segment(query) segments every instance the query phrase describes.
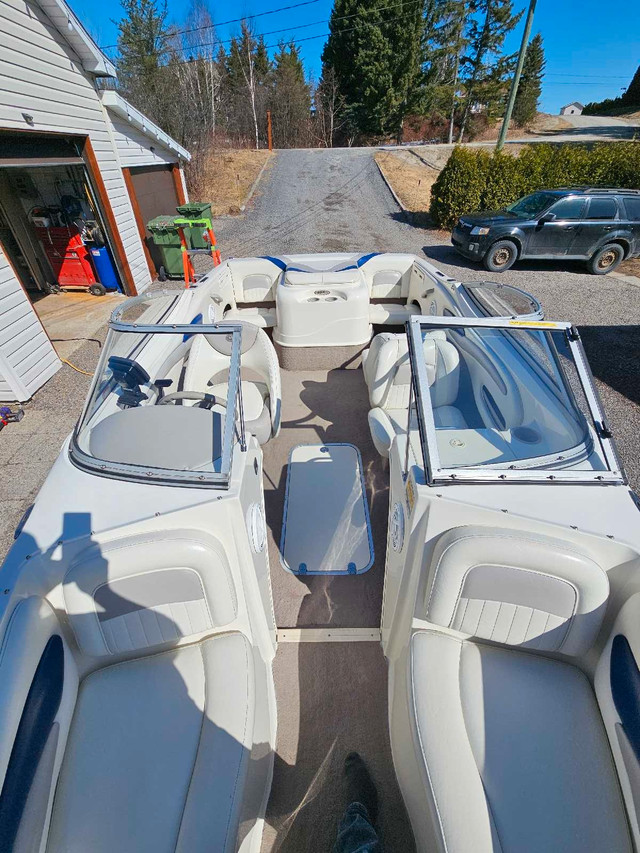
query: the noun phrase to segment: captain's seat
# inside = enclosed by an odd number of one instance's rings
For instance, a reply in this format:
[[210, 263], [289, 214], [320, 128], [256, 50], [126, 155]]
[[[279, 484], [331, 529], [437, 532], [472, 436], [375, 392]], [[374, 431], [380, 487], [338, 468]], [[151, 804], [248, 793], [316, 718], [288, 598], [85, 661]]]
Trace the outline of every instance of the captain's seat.
[[[368, 417], [372, 438], [378, 452], [383, 456], [388, 457], [392, 442], [397, 434], [406, 433], [410, 392], [411, 374], [406, 334], [381, 333], [373, 338], [370, 348], [363, 353], [363, 369], [372, 408]], [[429, 382], [436, 426], [446, 428], [466, 428], [465, 420], [459, 409], [452, 405], [457, 398], [459, 386], [460, 360], [458, 351], [446, 338], [445, 332], [437, 330], [426, 334], [423, 346], [424, 357]]]
[[[279, 433], [280, 428], [282, 400], [279, 363], [275, 349], [268, 336], [262, 329], [250, 322], [234, 320], [232, 324], [242, 326], [241, 346], [242, 388], [243, 410], [246, 430], [255, 436], [260, 444], [264, 444]], [[185, 372], [184, 391], [197, 391], [211, 394], [224, 401], [228, 392], [228, 377], [231, 354], [231, 337], [216, 335], [196, 335], [193, 340]]]
[[[390, 720], [394, 761], [419, 849], [456, 853], [631, 853], [632, 846], [619, 777], [594, 688], [585, 670], [605, 615], [610, 585], [605, 571], [572, 543], [517, 530], [465, 525], [443, 533], [435, 544], [416, 614], [420, 619], [397, 666]], [[628, 685], [627, 694], [637, 716], [635, 687]]]

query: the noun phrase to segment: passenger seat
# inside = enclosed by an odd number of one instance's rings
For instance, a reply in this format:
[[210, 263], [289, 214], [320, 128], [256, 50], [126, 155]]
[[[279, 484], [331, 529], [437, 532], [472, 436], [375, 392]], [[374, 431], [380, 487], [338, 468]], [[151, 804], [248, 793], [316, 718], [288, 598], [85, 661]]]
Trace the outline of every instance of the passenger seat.
[[420, 850], [445, 850], [449, 853], [605, 853], [631, 853], [632, 845], [618, 776], [594, 688], [580, 666], [599, 633], [609, 594], [608, 576], [592, 559], [566, 542], [515, 530], [470, 526], [451, 529], [438, 539], [429, 566], [421, 614], [425, 627], [414, 630], [403, 662], [399, 662], [390, 718], [394, 761]]
[[[381, 333], [373, 338], [369, 349], [363, 353], [363, 372], [369, 391], [371, 408], [368, 417], [372, 438], [378, 452], [383, 456], [388, 457], [394, 437], [407, 431], [411, 376], [406, 334]], [[436, 426], [443, 428], [467, 428], [462, 413], [452, 404], [458, 396], [459, 382], [459, 352], [446, 338], [445, 332], [437, 330], [426, 334], [423, 349], [429, 383]]]

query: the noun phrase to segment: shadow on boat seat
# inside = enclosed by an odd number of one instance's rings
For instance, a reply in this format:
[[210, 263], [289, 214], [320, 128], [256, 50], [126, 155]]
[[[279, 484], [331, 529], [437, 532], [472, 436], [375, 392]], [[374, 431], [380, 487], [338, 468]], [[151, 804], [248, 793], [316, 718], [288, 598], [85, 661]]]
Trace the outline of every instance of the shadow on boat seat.
[[236, 851], [240, 826], [257, 820], [269, 770], [256, 756], [265, 751], [253, 741], [258, 676], [256, 652], [242, 632], [234, 628], [238, 603], [223, 545], [211, 536], [178, 531], [174, 536], [120, 540], [102, 549], [94, 542], [69, 567], [60, 590], [59, 610], [37, 594], [20, 599], [12, 612], [0, 656], [0, 848], [15, 853], [38, 850], [137, 853], [174, 853], [178, 851]]
[[[279, 433], [280, 427], [282, 400], [279, 363], [275, 349], [265, 332], [250, 322], [234, 320], [234, 324], [242, 325], [241, 353], [243, 410], [246, 430], [255, 436], [260, 444], [264, 444]], [[224, 400], [227, 396], [229, 367], [231, 358], [231, 341], [218, 335], [198, 335], [193, 338], [184, 378], [184, 391], [196, 391], [212, 394]], [[247, 378], [249, 370], [256, 378]]]
[[[373, 338], [369, 349], [363, 353], [363, 369], [372, 408], [369, 413], [369, 426], [374, 444], [381, 455], [387, 457], [393, 440], [397, 434], [406, 433], [411, 381], [411, 372], [406, 334], [381, 333]], [[436, 427], [465, 428], [466, 423], [461, 411], [452, 404], [458, 396], [460, 377], [460, 357], [456, 348], [447, 340], [444, 331], [428, 332], [424, 344], [424, 355], [431, 391]]]
[[[556, 850], [565, 853], [614, 853], [633, 850], [621, 788], [628, 781], [622, 762], [616, 768], [602, 714], [606, 685], [596, 692], [587, 674], [587, 658], [601, 629], [609, 595], [609, 581], [604, 569], [571, 543], [516, 530], [471, 526], [452, 529], [438, 537], [418, 600], [424, 625], [412, 632], [394, 692], [391, 725], [395, 764], [416, 835], [418, 849], [445, 849], [451, 853], [529, 853]], [[601, 659], [604, 681], [610, 672], [608, 652]]]

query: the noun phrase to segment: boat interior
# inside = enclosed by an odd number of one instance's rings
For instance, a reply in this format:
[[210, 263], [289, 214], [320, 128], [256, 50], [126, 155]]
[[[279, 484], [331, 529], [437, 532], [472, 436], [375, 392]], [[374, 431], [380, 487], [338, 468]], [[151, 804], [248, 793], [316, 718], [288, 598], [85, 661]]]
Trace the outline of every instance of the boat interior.
[[509, 853], [633, 851], [640, 845], [640, 542], [637, 499], [629, 488], [575, 326], [547, 319], [534, 297], [507, 285], [456, 282], [416, 256], [389, 254], [302, 255], [227, 260], [186, 290], [157, 291], [126, 301], [115, 312], [84, 410], [26, 517], [0, 573], [0, 851], [159, 853], [179, 851], [330, 851], [345, 802], [340, 775], [346, 753], [358, 750], [370, 768], [380, 795], [379, 834], [386, 852]]

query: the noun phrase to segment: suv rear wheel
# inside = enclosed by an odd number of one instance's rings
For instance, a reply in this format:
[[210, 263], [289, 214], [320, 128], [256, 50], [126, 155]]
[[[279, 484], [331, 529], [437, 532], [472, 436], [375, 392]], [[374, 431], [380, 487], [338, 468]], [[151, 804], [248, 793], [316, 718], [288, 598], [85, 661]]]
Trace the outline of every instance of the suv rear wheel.
[[616, 268], [622, 261], [624, 257], [624, 251], [621, 245], [615, 243], [606, 245], [594, 253], [594, 254], [587, 263], [587, 268], [590, 273], [598, 275], [607, 274]]
[[483, 260], [483, 264], [486, 269], [491, 272], [502, 272], [507, 270], [513, 265], [517, 258], [517, 246], [512, 241], [506, 240], [502, 240], [493, 244], [487, 252]]

